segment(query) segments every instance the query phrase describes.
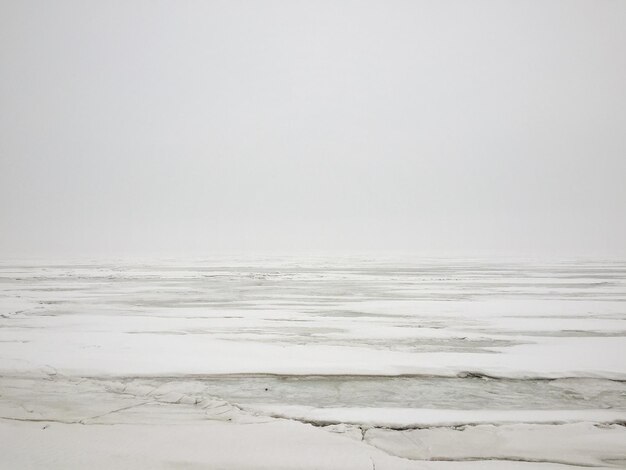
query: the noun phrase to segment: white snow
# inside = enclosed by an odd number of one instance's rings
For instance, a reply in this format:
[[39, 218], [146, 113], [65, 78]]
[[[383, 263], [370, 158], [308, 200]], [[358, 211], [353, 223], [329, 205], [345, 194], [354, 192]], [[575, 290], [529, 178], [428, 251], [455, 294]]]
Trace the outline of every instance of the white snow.
[[[520, 261], [293, 258], [227, 258], [181, 262], [149, 260], [113, 263], [3, 263], [0, 268], [0, 442], [3, 468], [93, 468], [169, 468], [207, 466], [214, 468], [374, 468], [560, 468], [564, 465], [620, 466], [626, 462], [626, 411], [621, 394], [626, 371], [626, 264], [582, 262], [540, 264]], [[466, 377], [475, 381], [466, 393], [481, 389], [480, 376], [493, 377], [488, 393], [516, 393], [520, 402], [502, 410], [502, 400], [468, 399], [446, 408], [402, 405], [402, 397], [375, 402], [398, 390], [399, 384], [382, 391], [386, 378], [406, 375], [417, 381], [437, 377]], [[273, 394], [251, 381], [249, 374], [275, 374], [278, 381], [317, 376], [380, 377], [361, 391], [373, 400], [368, 406], [333, 406], [332, 381], [316, 392], [332, 405], [289, 403], [289, 388]], [[547, 403], [564, 403], [563, 408], [525, 407], [523, 394], [535, 389], [498, 379], [555, 379], [573, 377], [559, 396], [557, 382]], [[233, 376], [257, 399], [238, 403], [211, 394], [210, 377]], [[349, 402], [351, 381], [342, 379], [341, 403]], [[306, 386], [317, 387], [312, 381], [298, 387], [298, 401], [307, 400]], [[598, 379], [591, 385], [576, 380]]]

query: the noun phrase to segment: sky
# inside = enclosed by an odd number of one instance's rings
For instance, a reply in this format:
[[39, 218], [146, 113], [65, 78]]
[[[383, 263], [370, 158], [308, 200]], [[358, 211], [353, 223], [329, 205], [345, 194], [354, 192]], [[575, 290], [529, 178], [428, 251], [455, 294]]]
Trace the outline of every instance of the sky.
[[421, 254], [490, 253], [626, 257], [626, 2], [622, 0], [252, 1], [171, 0], [91, 1], [0, 0], [0, 257], [87, 255], [201, 254], [228, 251], [403, 251]]

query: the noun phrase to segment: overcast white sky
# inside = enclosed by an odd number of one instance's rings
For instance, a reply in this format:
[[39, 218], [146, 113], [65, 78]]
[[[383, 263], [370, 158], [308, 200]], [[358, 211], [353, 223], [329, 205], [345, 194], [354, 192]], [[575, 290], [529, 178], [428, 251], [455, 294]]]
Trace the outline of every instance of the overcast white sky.
[[209, 253], [222, 250], [407, 250], [422, 253], [493, 251], [519, 253], [624, 255], [626, 251], [626, 0], [503, 1], [200, 1], [48, 1], [0, 0], [0, 252], [2, 256], [84, 254]]

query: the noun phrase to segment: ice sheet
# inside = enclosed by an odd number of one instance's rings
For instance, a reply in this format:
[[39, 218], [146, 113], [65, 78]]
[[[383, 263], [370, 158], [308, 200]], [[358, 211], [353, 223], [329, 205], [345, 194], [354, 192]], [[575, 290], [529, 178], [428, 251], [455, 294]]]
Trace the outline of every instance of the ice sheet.
[[[96, 454], [110, 452], [122, 435], [131, 440], [150, 429], [163, 452], [153, 459], [142, 450], [123, 447], [124, 459], [167, 468], [177, 465], [205, 465], [219, 454], [194, 453], [189, 443], [187, 461], [164, 443], [165, 426], [176, 424], [184, 441], [194, 443], [195, 433], [209, 433], [224, 450], [236, 441], [220, 441], [220, 432], [237, 434], [248, 447], [262, 435], [287, 440], [305, 456], [334, 448], [348, 456], [344, 468], [457, 468], [504, 468], [498, 465], [550, 468], [572, 465], [620, 466], [626, 462], [626, 451], [618, 442], [624, 437], [626, 361], [626, 264], [614, 261], [562, 261], [382, 258], [225, 257], [200, 260], [161, 260], [1, 263], [0, 273], [0, 429], [12, 439], [31, 439], [45, 426], [60, 454], [75, 439], [101, 439], [102, 447], [85, 445]], [[235, 466], [256, 459], [269, 467], [329, 467], [333, 455], [294, 461], [285, 446], [273, 460], [260, 448], [229, 462]], [[27, 464], [37, 466], [46, 449], [36, 448]], [[7, 455], [8, 462], [20, 462], [19, 450]], [[118, 434], [96, 428], [104, 425], [119, 429]], [[74, 456], [68, 467], [80, 465], [82, 456]]]

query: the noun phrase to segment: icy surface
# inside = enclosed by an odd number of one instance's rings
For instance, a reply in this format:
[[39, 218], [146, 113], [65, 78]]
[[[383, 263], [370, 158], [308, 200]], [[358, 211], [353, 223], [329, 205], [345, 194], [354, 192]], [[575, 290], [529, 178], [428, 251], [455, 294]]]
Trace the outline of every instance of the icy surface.
[[[205, 432], [217, 439], [230, 433], [252, 441], [260, 435], [296, 440], [280, 449], [270, 444], [232, 458], [215, 450], [181, 458], [174, 449], [146, 457], [139, 448], [125, 451], [126, 458], [155, 468], [207, 464], [245, 468], [297, 468], [490, 468], [559, 468], [564, 465], [625, 466], [626, 452], [626, 263], [581, 261], [543, 263], [527, 260], [488, 261], [473, 259], [227, 257], [185, 262], [165, 260], [110, 262], [2, 262], [0, 274], [0, 433], [11, 435], [11, 467], [81, 467], [81, 455], [63, 462], [62, 451], [46, 460], [45, 448], [36, 451], [25, 461], [16, 436], [33, 439], [31, 432], [57, 430], [50, 434], [55, 446], [71, 445], [73, 439], [102, 439], [96, 454], [116, 445], [116, 435], [98, 429], [106, 424], [137, 440], [140, 425], [154, 430], [152, 443], [157, 446], [167, 425], [176, 424], [192, 449], [193, 433]], [[332, 465], [333, 448], [343, 456]]]

